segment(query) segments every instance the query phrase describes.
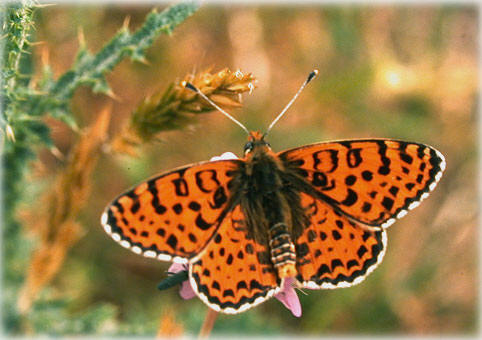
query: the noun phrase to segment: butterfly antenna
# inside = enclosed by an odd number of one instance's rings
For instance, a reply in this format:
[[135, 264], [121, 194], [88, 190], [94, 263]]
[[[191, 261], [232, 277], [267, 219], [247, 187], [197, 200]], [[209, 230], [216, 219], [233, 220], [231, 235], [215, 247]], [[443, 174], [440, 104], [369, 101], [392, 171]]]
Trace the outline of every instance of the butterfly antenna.
[[204, 99], [215, 108], [238, 125], [249, 135], [249, 130], [241, 123], [228, 113], [221, 108], [215, 103], [210, 99], [196, 87], [192, 84], [188, 82], [185, 82], [184, 85], [187, 88], [195, 92], [196, 93]]
[[266, 135], [268, 134], [271, 129], [279, 120], [293, 103], [294, 102], [305, 87], [319, 72], [316, 68], [309, 75], [305, 81], [297, 92], [291, 100], [285, 107], [282, 111], [273, 121], [268, 128], [265, 134]]

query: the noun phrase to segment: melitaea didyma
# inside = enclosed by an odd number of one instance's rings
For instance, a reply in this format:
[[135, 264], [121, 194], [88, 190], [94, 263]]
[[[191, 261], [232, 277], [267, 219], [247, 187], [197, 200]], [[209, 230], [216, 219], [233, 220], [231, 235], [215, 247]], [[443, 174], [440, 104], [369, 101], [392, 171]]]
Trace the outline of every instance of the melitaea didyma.
[[318, 143], [276, 153], [272, 151], [263, 134], [250, 131], [243, 159], [218, 160], [181, 167], [150, 179], [119, 196], [106, 208], [101, 221], [106, 232], [122, 246], [146, 257], [189, 264], [189, 279], [197, 295], [209, 306], [215, 310], [230, 314], [242, 312], [264, 301], [278, 292], [285, 278], [294, 277], [299, 286], [314, 289], [348, 287], [361, 282], [382, 260], [386, 245], [386, 229], [427, 197], [440, 179], [445, 168], [444, 158], [440, 152], [424, 144], [385, 139], [348, 140]]

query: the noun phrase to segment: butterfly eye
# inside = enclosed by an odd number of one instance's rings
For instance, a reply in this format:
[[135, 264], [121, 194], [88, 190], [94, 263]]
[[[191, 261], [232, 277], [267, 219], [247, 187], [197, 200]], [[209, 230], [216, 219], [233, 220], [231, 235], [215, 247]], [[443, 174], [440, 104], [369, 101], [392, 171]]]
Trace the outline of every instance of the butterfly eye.
[[244, 147], [244, 154], [246, 154], [252, 151], [254, 144], [251, 142], [247, 142]]

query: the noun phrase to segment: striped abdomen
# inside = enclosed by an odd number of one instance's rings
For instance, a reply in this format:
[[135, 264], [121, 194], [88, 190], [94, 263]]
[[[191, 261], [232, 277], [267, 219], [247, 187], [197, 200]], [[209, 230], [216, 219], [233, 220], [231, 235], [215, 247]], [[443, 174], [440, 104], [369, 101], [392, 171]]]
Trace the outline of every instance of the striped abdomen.
[[295, 247], [288, 231], [288, 226], [284, 223], [275, 223], [269, 230], [270, 239], [269, 243], [271, 251], [271, 259], [274, 266], [277, 269], [279, 278], [295, 277], [297, 273], [296, 268], [296, 258]]

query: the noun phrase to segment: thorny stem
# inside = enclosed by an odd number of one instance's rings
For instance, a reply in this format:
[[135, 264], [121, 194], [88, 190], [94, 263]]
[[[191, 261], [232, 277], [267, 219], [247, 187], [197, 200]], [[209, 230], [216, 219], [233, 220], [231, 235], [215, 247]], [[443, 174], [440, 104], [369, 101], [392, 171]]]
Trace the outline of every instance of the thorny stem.
[[[20, 9], [21, 23], [24, 28], [21, 32], [21, 36], [18, 43], [18, 48], [20, 52], [15, 56], [15, 60], [13, 61], [13, 65], [11, 65], [14, 70], [18, 70], [20, 61], [22, 54], [21, 52], [24, 52], [24, 47], [28, 42], [28, 38], [29, 32], [28, 32], [31, 26], [27, 18], [31, 12], [32, 8], [28, 7], [34, 5], [29, 1], [25, 1], [27, 2], [22, 2], [22, 6], [24, 6]], [[15, 89], [16, 83], [16, 77], [11, 77], [8, 81], [8, 85], [11, 90]], [[7, 21], [6, 19], [3, 29], [6, 30]]]
[[209, 308], [207, 312], [206, 316], [200, 331], [199, 334], [198, 339], [201, 340], [207, 339], [211, 332], [213, 328], [216, 319], [219, 313], [210, 308]]

